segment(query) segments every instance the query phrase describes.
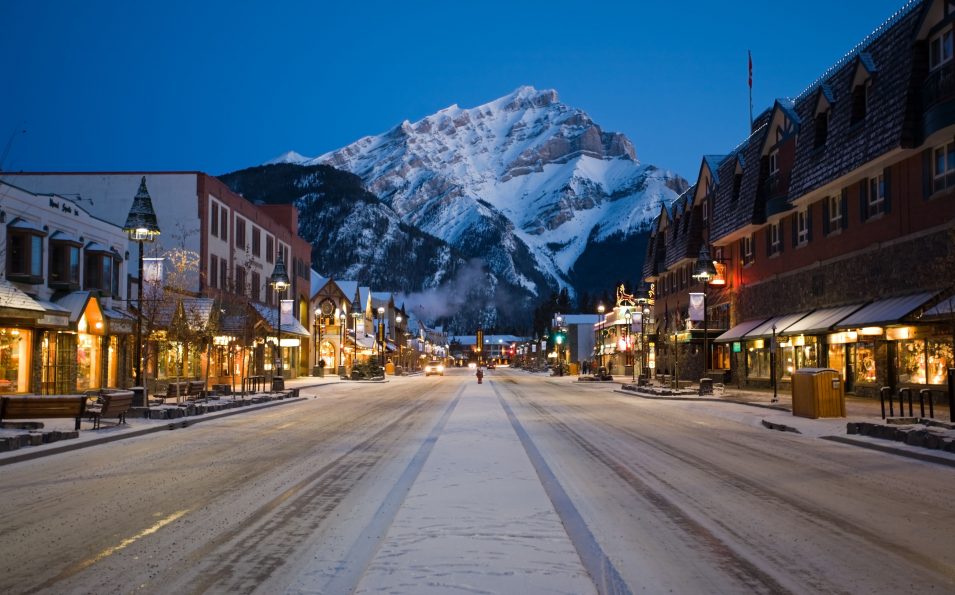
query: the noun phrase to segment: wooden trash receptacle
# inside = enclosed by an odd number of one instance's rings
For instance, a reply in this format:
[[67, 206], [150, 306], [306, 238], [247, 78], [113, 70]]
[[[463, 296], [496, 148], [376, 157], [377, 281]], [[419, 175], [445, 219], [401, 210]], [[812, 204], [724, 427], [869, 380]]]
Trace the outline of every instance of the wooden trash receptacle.
[[793, 373], [791, 386], [792, 394], [792, 411], [794, 416], [806, 417], [814, 419], [822, 417], [830, 418], [846, 416], [844, 386], [840, 373], [836, 370], [828, 368], [800, 368]]

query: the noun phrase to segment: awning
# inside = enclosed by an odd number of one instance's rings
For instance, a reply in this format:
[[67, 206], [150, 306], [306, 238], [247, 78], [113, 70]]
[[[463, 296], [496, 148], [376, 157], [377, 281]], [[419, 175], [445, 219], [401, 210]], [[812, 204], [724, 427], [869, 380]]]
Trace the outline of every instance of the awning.
[[955, 295], [951, 295], [941, 301], [936, 305], [923, 313], [922, 318], [927, 318], [950, 317], [955, 309]]
[[820, 333], [828, 331], [834, 325], [854, 312], [861, 308], [865, 304], [860, 303], [852, 305], [815, 310], [807, 316], [785, 329], [785, 335], [805, 334]]
[[773, 335], [773, 327], [777, 336], [785, 333], [786, 329], [807, 316], [808, 312], [802, 312], [800, 313], [778, 316], [770, 319], [746, 333], [745, 339], [754, 339], [770, 337]]
[[[293, 316], [284, 313], [281, 318], [281, 330], [282, 334], [295, 335], [305, 337], [310, 337], [311, 333]], [[278, 312], [277, 308], [258, 303], [253, 303], [253, 306], [269, 327], [269, 332], [277, 333]]]
[[912, 314], [937, 294], [937, 292], [927, 292], [917, 294], [874, 301], [837, 323], [835, 328], [850, 328], [868, 326], [880, 326], [900, 323], [902, 319]]
[[714, 339], [715, 342], [726, 342], [735, 341], [743, 337], [748, 332], [763, 323], [767, 319], [763, 318], [759, 318], [742, 322], [736, 325], [724, 333]]
[[136, 319], [130, 315], [114, 309], [104, 307], [102, 311], [108, 326], [108, 333], [113, 335], [124, 334], [131, 334], [134, 332]]
[[21, 318], [29, 318], [34, 319], [42, 317], [46, 314], [46, 309], [39, 303], [5, 279], [0, 278], [0, 317]]

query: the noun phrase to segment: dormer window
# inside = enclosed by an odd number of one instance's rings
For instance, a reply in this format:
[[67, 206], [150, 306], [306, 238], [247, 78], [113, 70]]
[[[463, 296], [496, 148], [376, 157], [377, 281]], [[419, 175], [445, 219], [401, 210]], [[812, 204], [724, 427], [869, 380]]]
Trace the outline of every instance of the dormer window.
[[953, 33], [952, 28], [939, 33], [930, 40], [929, 45], [929, 64], [930, 70], [934, 70], [951, 61], [953, 56]]
[[778, 173], [779, 169], [778, 162], [778, 149], [770, 152], [769, 157], [769, 175], [772, 176]]
[[704, 199], [702, 203], [702, 219], [705, 223], [708, 219], [708, 200]]
[[852, 96], [852, 103], [851, 124], [856, 124], [863, 121], [866, 117], [871, 86], [871, 82], [867, 80], [853, 87]]
[[816, 114], [815, 119], [815, 124], [814, 147], [817, 149], [825, 146], [827, 140], [829, 124], [829, 118], [830, 112], [827, 110]]
[[742, 172], [738, 172], [734, 175], [733, 190], [733, 195], [732, 197], [734, 201], [740, 199], [742, 182], [743, 177]]

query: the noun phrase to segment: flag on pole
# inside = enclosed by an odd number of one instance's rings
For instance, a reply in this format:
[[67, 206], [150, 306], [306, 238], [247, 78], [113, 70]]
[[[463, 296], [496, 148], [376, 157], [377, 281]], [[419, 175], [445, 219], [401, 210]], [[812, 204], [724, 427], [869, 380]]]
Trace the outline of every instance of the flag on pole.
[[751, 54], [751, 51], [748, 51], [748, 84], [750, 89], [752, 89], [752, 84], [753, 66]]

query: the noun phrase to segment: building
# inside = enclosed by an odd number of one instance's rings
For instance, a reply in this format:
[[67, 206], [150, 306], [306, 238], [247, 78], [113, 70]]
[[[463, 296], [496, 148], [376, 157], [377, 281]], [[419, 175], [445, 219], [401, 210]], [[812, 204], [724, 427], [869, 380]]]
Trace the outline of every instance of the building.
[[[953, 367], [955, 266], [955, 66], [951, 52], [955, 12], [948, 1], [910, 1], [794, 98], [781, 98], [754, 120], [751, 134], [725, 155], [704, 157], [696, 185], [658, 216], [644, 264], [644, 278], [656, 284], [657, 340], [675, 347], [673, 354], [682, 364], [677, 374], [686, 379], [722, 372], [743, 386], [787, 385], [794, 370], [804, 367], [831, 367], [842, 373], [848, 392], [876, 396], [882, 386], [943, 389], [947, 368]], [[720, 285], [699, 282], [692, 277], [703, 249], [708, 250]], [[705, 295], [707, 333], [688, 314], [689, 293]]]
[[83, 203], [62, 195], [40, 194], [0, 181], [0, 245], [5, 253], [4, 275], [0, 280], [0, 393], [62, 394], [127, 384], [133, 322], [124, 312], [127, 290], [125, 279], [129, 258], [128, 239], [121, 227], [92, 215]]
[[[310, 245], [297, 235], [297, 211], [293, 205], [256, 205], [237, 194], [216, 178], [200, 172], [74, 172], [68, 173], [4, 173], [1, 179], [36, 192], [55, 192], [77, 198], [92, 215], [122, 226], [141, 182], [148, 188], [161, 232], [156, 243], [146, 244], [147, 274], [161, 276], [163, 286], [172, 285], [184, 297], [204, 297], [217, 300], [227, 329], [214, 337], [212, 354], [197, 348], [192, 356], [178, 354], [189, 345], [175, 345], [150, 334], [152, 343], [146, 350], [147, 377], [159, 381], [175, 376], [206, 377], [213, 383], [241, 382], [241, 376], [273, 373], [280, 353], [283, 373], [287, 378], [309, 373], [310, 348], [302, 343], [311, 336], [306, 327], [310, 322]], [[269, 279], [281, 254], [292, 285], [282, 296], [274, 295]], [[268, 322], [269, 308], [279, 309], [279, 300], [283, 300], [281, 347], [277, 350], [277, 313]], [[137, 279], [130, 276], [127, 291], [134, 295]], [[176, 362], [174, 373], [163, 362]], [[127, 250], [136, 258], [135, 245]], [[156, 325], [153, 332], [165, 330]], [[212, 359], [217, 365], [207, 366]]]

